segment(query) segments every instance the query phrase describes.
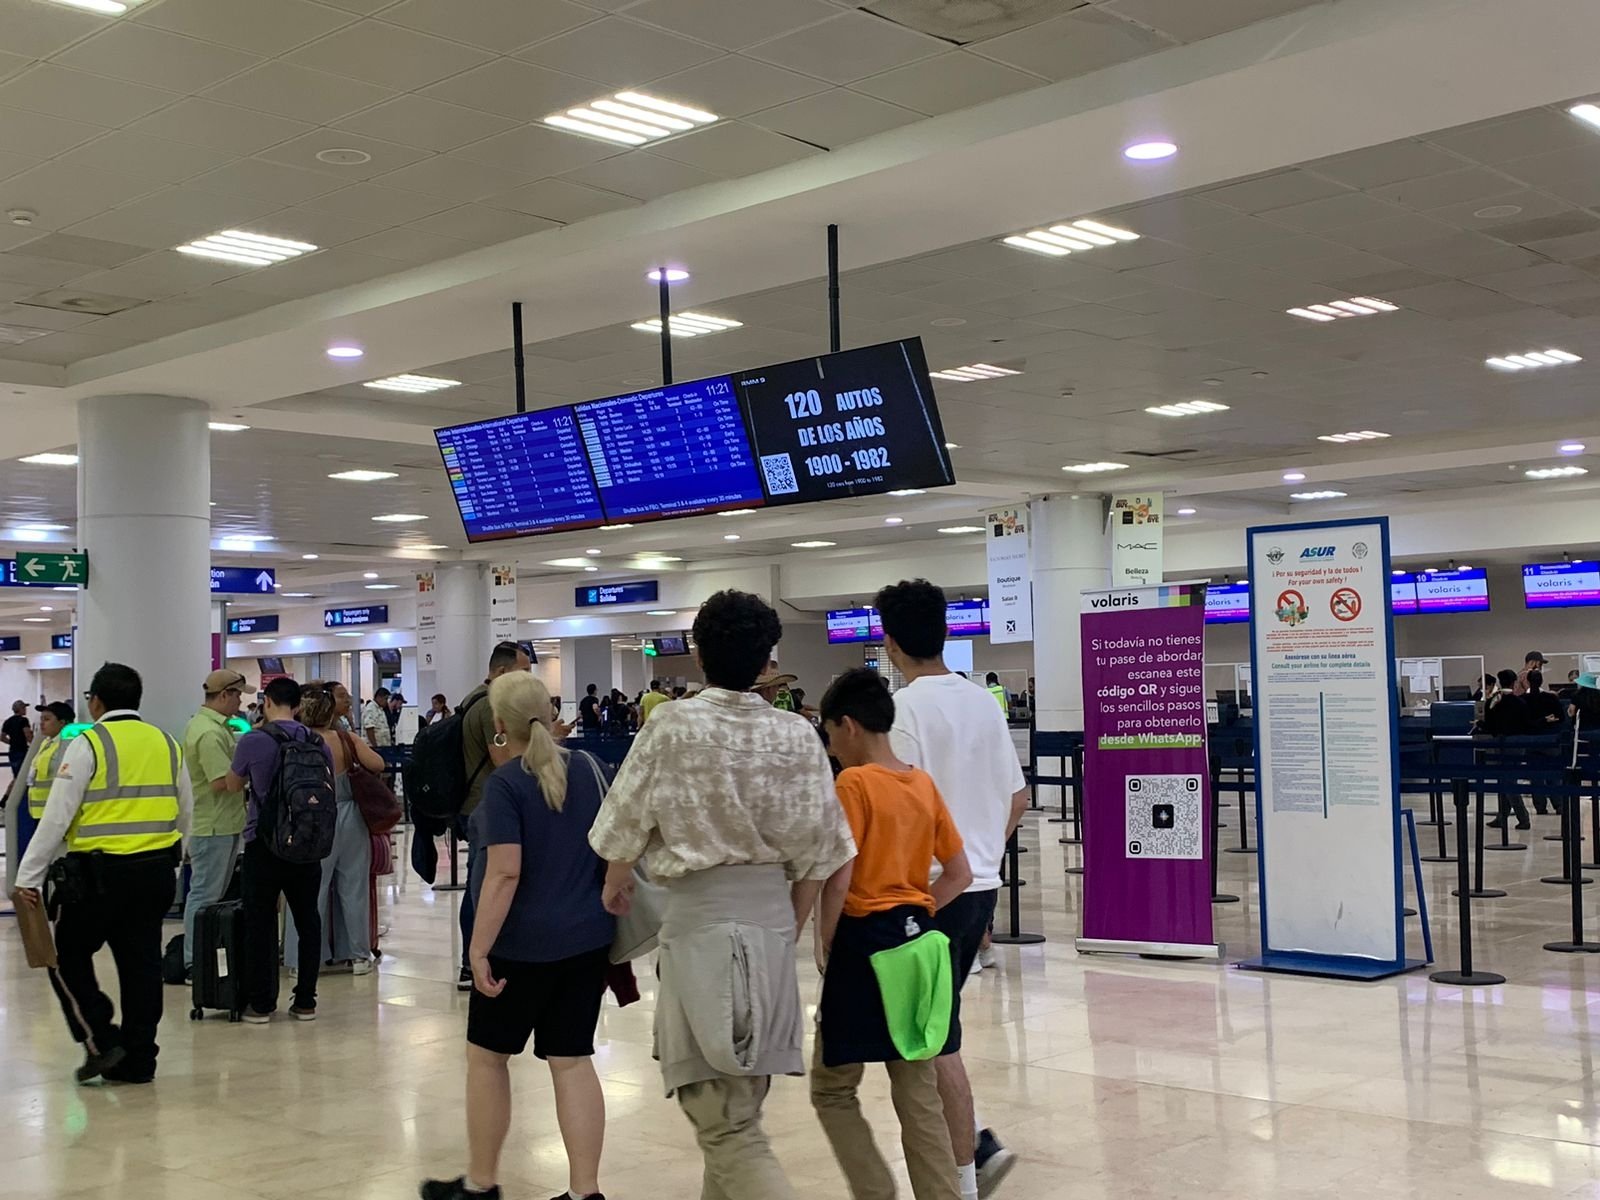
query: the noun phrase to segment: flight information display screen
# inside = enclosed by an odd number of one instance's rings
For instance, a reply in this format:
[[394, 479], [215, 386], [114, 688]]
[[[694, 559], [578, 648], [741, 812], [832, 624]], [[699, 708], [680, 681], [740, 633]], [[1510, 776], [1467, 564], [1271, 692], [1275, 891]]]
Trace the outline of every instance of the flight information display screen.
[[1424, 614], [1454, 612], [1490, 612], [1490, 602], [1485, 569], [1465, 568], [1451, 571], [1421, 573], [1416, 576], [1417, 611]]
[[735, 375], [769, 504], [787, 504], [883, 493], [894, 489], [944, 487], [955, 481], [919, 338], [777, 364]]
[[1249, 587], [1247, 583], [1210, 585], [1206, 590], [1204, 622], [1208, 624], [1241, 623], [1248, 622], [1250, 617], [1250, 604]]
[[1392, 574], [1390, 584], [1391, 608], [1394, 615], [1413, 615], [1418, 613], [1417, 575], [1409, 573]]
[[1527, 564], [1522, 567], [1526, 608], [1584, 607], [1600, 605], [1600, 563], [1592, 560], [1546, 564]]
[[592, 465], [601, 506], [610, 522], [634, 521], [696, 514], [761, 505], [763, 497], [733, 384], [724, 376], [579, 404], [575, 409], [583, 446]]
[[596, 484], [573, 408], [560, 407], [435, 430], [436, 438], [469, 541], [476, 542], [597, 526], [605, 521]]

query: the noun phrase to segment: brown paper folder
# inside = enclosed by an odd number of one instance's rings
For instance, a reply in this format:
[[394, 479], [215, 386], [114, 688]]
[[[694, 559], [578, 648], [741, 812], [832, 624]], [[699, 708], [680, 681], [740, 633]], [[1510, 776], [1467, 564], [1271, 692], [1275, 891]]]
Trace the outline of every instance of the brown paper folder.
[[31, 968], [54, 968], [57, 964], [57, 956], [50, 924], [42, 907], [29, 906], [16, 901], [15, 908], [18, 925], [23, 940], [27, 965]]

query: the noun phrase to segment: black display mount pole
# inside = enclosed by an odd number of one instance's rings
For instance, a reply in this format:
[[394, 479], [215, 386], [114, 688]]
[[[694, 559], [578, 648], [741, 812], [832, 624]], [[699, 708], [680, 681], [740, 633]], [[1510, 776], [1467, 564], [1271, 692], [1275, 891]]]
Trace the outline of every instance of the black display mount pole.
[[830, 352], [837, 353], [841, 350], [841, 341], [838, 226], [830, 223], [827, 227], [827, 257], [829, 324], [829, 338]]
[[516, 412], [521, 413], [526, 412], [525, 364], [522, 307], [521, 301], [514, 301], [511, 306], [515, 387]]
[[659, 310], [662, 369], [662, 385], [670, 385], [673, 381], [670, 321], [670, 304], [668, 268], [664, 265], [657, 269], [659, 275], [658, 284]]

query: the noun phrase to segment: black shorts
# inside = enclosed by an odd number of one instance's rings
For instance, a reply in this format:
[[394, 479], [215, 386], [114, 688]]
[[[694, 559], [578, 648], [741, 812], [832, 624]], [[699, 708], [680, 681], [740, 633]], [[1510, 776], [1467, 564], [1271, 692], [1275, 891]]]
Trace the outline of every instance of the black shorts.
[[993, 921], [999, 889], [990, 890], [964, 893], [941, 909], [935, 916], [935, 926], [950, 939], [956, 974], [955, 983], [958, 992], [963, 987], [980, 949], [983, 938]]
[[513, 1055], [523, 1052], [531, 1034], [536, 1057], [588, 1057], [594, 1054], [594, 1036], [604, 995], [609, 964], [609, 945], [577, 956], [551, 962], [533, 963], [490, 957], [493, 975], [507, 984], [497, 997], [489, 997], [474, 989], [469, 1000], [467, 1042], [494, 1053]]

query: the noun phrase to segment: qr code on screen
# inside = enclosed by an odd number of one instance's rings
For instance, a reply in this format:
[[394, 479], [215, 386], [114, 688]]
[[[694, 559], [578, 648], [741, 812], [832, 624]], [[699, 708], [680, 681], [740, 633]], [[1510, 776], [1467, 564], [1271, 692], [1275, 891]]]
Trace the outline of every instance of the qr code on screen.
[[1201, 776], [1196, 774], [1130, 776], [1125, 780], [1126, 854], [1128, 858], [1197, 860], [1203, 856], [1203, 833], [1204, 793]]
[[791, 456], [787, 453], [761, 456], [761, 463], [767, 490], [770, 495], [792, 494], [799, 491], [798, 483], [794, 472]]

